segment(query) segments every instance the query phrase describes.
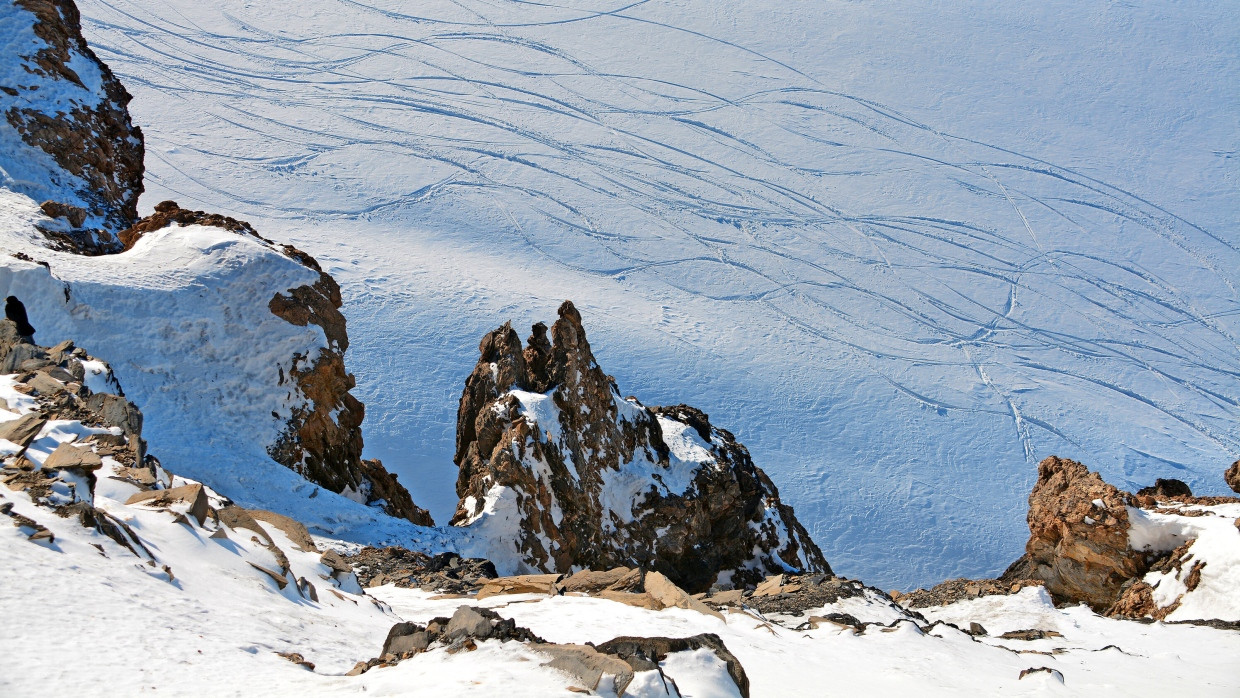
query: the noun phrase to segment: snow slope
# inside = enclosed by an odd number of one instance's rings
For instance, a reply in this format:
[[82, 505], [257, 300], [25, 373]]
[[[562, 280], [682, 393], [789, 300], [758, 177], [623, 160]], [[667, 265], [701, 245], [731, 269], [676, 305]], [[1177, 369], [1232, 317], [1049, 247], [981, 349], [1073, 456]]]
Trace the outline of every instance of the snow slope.
[[1201, 493], [1222, 492], [1220, 470], [1240, 454], [1237, 251], [1240, 17], [1226, 3], [1086, 2], [994, 3], [656, 1], [300, 0], [193, 2], [187, 0], [90, 0], [82, 3], [86, 37], [136, 97], [130, 108], [147, 133], [147, 208], [164, 197], [251, 220], [266, 236], [291, 240], [318, 258], [343, 285], [360, 396], [368, 404], [367, 445], [440, 520], [453, 508], [453, 412], [479, 336], [504, 320], [533, 321], [571, 297], [583, 314], [601, 362], [647, 404], [686, 402], [699, 406], [748, 446], [841, 573], [905, 589], [950, 577], [995, 574], [1020, 552], [1025, 501], [1038, 459], [1053, 453], [1081, 460], [1127, 490], [1173, 474]]

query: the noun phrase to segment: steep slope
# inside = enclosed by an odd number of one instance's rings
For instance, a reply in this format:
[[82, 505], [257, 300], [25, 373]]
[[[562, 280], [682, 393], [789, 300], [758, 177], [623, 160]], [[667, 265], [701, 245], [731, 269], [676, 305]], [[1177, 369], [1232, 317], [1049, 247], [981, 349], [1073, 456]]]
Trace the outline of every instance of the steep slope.
[[1240, 21], [1221, 4], [1052, 0], [1037, 5], [739, 1], [518, 3], [277, 0], [267, 3], [91, 0], [82, 6], [95, 47], [125, 79], [148, 134], [150, 203], [168, 197], [249, 220], [267, 235], [296, 241], [340, 281], [354, 337], [350, 359], [369, 410], [367, 448], [417, 488], [414, 497], [445, 521], [456, 507], [453, 405], [478, 337], [503, 317], [528, 327], [570, 296], [594, 322], [594, 351], [623, 386], [655, 405], [689, 400], [740, 436], [840, 572], [906, 588], [955, 575], [993, 575], [1018, 554], [1026, 537], [1022, 511], [1037, 461], [1052, 453], [1070, 454], [1130, 491], [1174, 470], [1198, 492], [1218, 494], [1217, 468], [1240, 457], [1237, 242], [1231, 225], [1239, 208], [1234, 130]]
[[831, 572], [826, 560], [768, 478], [729, 432], [712, 427], [705, 413], [688, 406], [646, 408], [634, 398], [622, 398], [614, 380], [603, 372], [593, 355], [578, 310], [566, 300], [552, 328], [536, 324], [525, 349], [509, 324], [489, 333], [480, 344], [481, 355], [460, 399], [457, 432], [458, 496], [462, 498], [452, 522], [472, 529], [488, 545], [486, 556], [501, 565], [550, 572], [630, 566], [659, 571], [692, 592], [704, 591], [716, 583], [740, 587], [757, 584], [767, 575], [785, 572]]

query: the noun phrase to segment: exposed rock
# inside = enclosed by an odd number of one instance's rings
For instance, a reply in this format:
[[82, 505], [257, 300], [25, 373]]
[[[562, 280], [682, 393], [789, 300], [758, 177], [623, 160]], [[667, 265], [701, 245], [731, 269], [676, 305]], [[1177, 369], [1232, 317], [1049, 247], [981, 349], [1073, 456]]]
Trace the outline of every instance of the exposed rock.
[[524, 575], [508, 577], [503, 577], [487, 580], [476, 596], [480, 600], [491, 596], [511, 594], [532, 594], [555, 595], [560, 594], [560, 588], [557, 583], [561, 579], [561, 575], [556, 574]]
[[45, 460], [42, 467], [46, 470], [69, 469], [80, 470], [84, 472], [92, 472], [102, 467], [102, 458], [88, 447], [75, 446], [69, 443], [61, 443]]
[[1022, 680], [1029, 676], [1035, 676], [1039, 674], [1044, 673], [1058, 683], [1063, 684], [1064, 680], [1063, 674], [1058, 670], [1048, 667], [1039, 667], [1035, 668], [1029, 668], [1021, 671], [1017, 680]]
[[[706, 604], [719, 607], [746, 605], [765, 614], [778, 614], [801, 616], [810, 611], [815, 611], [842, 599], [861, 597], [865, 595], [867, 588], [861, 581], [844, 579], [827, 574], [810, 575], [785, 575], [777, 588], [770, 584], [767, 588], [776, 592], [759, 596], [756, 589], [751, 592], [743, 592], [739, 599], [734, 592], [714, 592], [702, 600]], [[881, 598], [882, 591], [870, 588], [871, 593]], [[773, 581], [779, 581], [777, 576]]]
[[1143, 575], [1154, 559], [1147, 553], [1130, 549], [1128, 542], [1129, 521], [1127, 507], [1137, 505], [1132, 495], [1119, 490], [1077, 462], [1052, 456], [1039, 463], [1039, 478], [1030, 496], [1028, 519], [1031, 535], [1026, 547], [1027, 568], [1021, 571], [1030, 578], [1043, 581], [1049, 593], [1059, 603], [1085, 603], [1102, 613], [1115, 603], [1125, 582]]
[[349, 345], [339, 286], [313, 257], [290, 245], [280, 245], [261, 236], [249, 223], [222, 215], [183, 209], [174, 200], [157, 203], [155, 212], [119, 234], [126, 250], [132, 248], [144, 235], [171, 226], [203, 225], [217, 227], [254, 238], [318, 274], [316, 282], [273, 294], [267, 306], [274, 315], [298, 327], [314, 324], [323, 330], [328, 345], [313, 356], [294, 355], [288, 373], [281, 371], [280, 386], [289, 382], [299, 398], [278, 439], [266, 447], [271, 458], [331, 492], [351, 494], [388, 513], [420, 525], [434, 525], [428, 512], [416, 506], [408, 492], [378, 460], [362, 461], [363, 441], [361, 427], [365, 414], [364, 405], [348, 392], [355, 387], [355, 378], [346, 370], [344, 356]]
[[908, 594], [901, 595], [897, 600], [903, 606], [913, 609], [934, 606], [945, 606], [959, 601], [997, 595], [1007, 595], [1015, 593], [1028, 586], [1040, 586], [1044, 584], [1041, 580], [1019, 578], [1010, 580], [994, 579], [971, 580], [962, 578], [945, 581], [928, 590], [918, 589]]
[[614, 677], [613, 686], [616, 695], [623, 696], [634, 675], [634, 670], [628, 662], [617, 657], [599, 652], [595, 647], [588, 645], [566, 644], [544, 644], [531, 646], [532, 648], [553, 658], [545, 666], [561, 671], [573, 677], [587, 689], [594, 692], [605, 674]]
[[27, 447], [36, 437], [48, 421], [41, 413], [33, 412], [0, 424], [0, 439], [5, 439], [23, 448]]
[[356, 569], [360, 584], [365, 587], [377, 586], [390, 583], [402, 588], [419, 588], [426, 591], [465, 594], [477, 590], [489, 579], [498, 576], [492, 562], [479, 558], [462, 558], [455, 553], [443, 553], [432, 557], [422, 553], [398, 547], [381, 548], [365, 547], [354, 555], [344, 558], [347, 564]]
[[629, 663], [635, 671], [650, 670], [666, 659], [669, 654], [706, 648], [713, 652], [727, 665], [729, 674], [735, 683], [741, 695], [745, 698], [749, 696], [749, 680], [742, 665], [717, 635], [708, 633], [685, 638], [645, 637], [620, 637], [595, 646], [600, 653], [613, 655]]
[[1027, 630], [1010, 631], [1002, 633], [999, 637], [1000, 639], [1030, 641], [1063, 636], [1058, 631], [1038, 629], [1025, 629]]
[[390, 629], [379, 656], [366, 662], [359, 662], [347, 675], [353, 676], [358, 675], [378, 666], [389, 666], [427, 650], [435, 645], [447, 647], [449, 652], [461, 649], [474, 649], [478, 641], [492, 640], [502, 642], [515, 641], [525, 643], [546, 644], [544, 640], [526, 628], [517, 626], [514, 620], [503, 618], [492, 610], [480, 607], [460, 606], [451, 618], [440, 617], [432, 620], [425, 626], [410, 622], [397, 623]]
[[285, 534], [295, 546], [305, 552], [318, 552], [318, 549], [307, 529], [303, 524], [289, 517], [269, 511], [259, 510], [247, 510], [249, 515], [256, 520], [270, 524]]
[[281, 652], [277, 655], [310, 671], [314, 671], [315, 667], [313, 663], [306, 661], [301, 653], [291, 652]]
[[205, 522], [210, 506], [204, 489], [201, 484], [195, 483], [169, 489], [135, 493], [126, 501], [126, 505], [140, 505], [166, 509], [178, 509], [194, 517], [200, 526]]
[[1175, 497], [1180, 496], [1189, 497], [1193, 496], [1191, 490], [1187, 484], [1180, 480], [1176, 479], [1169, 479], [1157, 478], [1155, 485], [1143, 488], [1137, 491], [1137, 495], [1145, 496], [1168, 497]]
[[639, 570], [621, 567], [606, 571], [582, 570], [561, 581], [560, 588], [566, 593], [592, 593], [596, 594], [605, 590], [622, 591], [636, 591], [642, 589], [644, 574]]
[[723, 615], [699, 600], [694, 598], [661, 573], [657, 572], [650, 572], [646, 575], [644, 584], [646, 593], [664, 608], [678, 608], [695, 611], [716, 617], [723, 621]]
[[623, 591], [619, 591], [607, 589], [599, 592], [598, 596], [604, 599], [640, 608], [651, 610], [662, 610], [664, 605], [645, 592], [636, 593]]
[[[704, 592], [725, 572], [738, 585], [760, 581], [763, 576], [787, 569], [828, 572], [830, 567], [789, 508], [780, 502], [776, 488], [729, 432], [711, 426], [705, 414], [686, 406], [650, 409], [621, 397], [614, 383], [596, 364], [576, 309], [566, 301], [549, 333], [543, 324], [536, 325], [525, 348], [509, 324], [483, 337], [479, 362], [467, 380], [458, 409], [456, 462], [460, 469], [456, 491], [461, 500], [452, 524], [486, 526], [491, 515], [519, 524], [490, 536], [511, 538], [525, 566], [546, 572], [623, 567], [657, 570], [685, 589]], [[677, 452], [668, 446], [665, 429], [674, 434]], [[486, 514], [488, 502], [505, 509], [502, 513]]]
[[1235, 492], [1240, 493], [1240, 461], [1236, 461], [1225, 471], [1224, 478], [1229, 487]]
[[[75, 252], [96, 254], [120, 249], [113, 233], [137, 220], [136, 205], [143, 188], [143, 139], [141, 131], [132, 124], [126, 107], [132, 97], [87, 45], [81, 33], [79, 13], [72, 0], [15, 0], [16, 5], [29, 13], [29, 24], [18, 20], [0, 29], [0, 44], [17, 48], [25, 76], [0, 95], [0, 113], [32, 151], [26, 154], [14, 148], [15, 162], [0, 161], [0, 169], [10, 172], [36, 200], [52, 197], [43, 207], [49, 215], [64, 220], [63, 226], [44, 231], [59, 247]], [[56, 166], [49, 169], [42, 164], [48, 155]], [[24, 40], [33, 29], [34, 42]]]

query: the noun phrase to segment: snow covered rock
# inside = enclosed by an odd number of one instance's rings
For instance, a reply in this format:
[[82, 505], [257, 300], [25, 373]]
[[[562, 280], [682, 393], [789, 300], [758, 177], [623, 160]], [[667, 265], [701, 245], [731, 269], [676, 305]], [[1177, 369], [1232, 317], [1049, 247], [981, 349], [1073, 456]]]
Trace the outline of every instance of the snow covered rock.
[[577, 309], [565, 301], [550, 332], [539, 322], [523, 350], [516, 332], [507, 324], [485, 336], [480, 345], [481, 358], [466, 383], [458, 411], [456, 461], [460, 471], [456, 490], [461, 502], [451, 523], [475, 529], [490, 548], [485, 555], [501, 566], [548, 572], [635, 566], [660, 571], [689, 591], [702, 591], [717, 583], [740, 585], [759, 582], [765, 575], [787, 571], [830, 571], [826, 561], [788, 506], [781, 503], [776, 487], [729, 432], [711, 426], [706, 414], [687, 406], [648, 409], [632, 398], [625, 399], [594, 359]]
[[0, 42], [9, 57], [0, 68], [0, 185], [44, 202], [43, 211], [56, 220], [40, 227], [61, 248], [90, 253], [114, 251], [120, 247], [114, 234], [138, 219], [136, 206], [143, 189], [144, 138], [126, 111], [131, 96], [87, 45], [81, 33], [79, 12], [72, 0], [17, 0], [0, 7]]

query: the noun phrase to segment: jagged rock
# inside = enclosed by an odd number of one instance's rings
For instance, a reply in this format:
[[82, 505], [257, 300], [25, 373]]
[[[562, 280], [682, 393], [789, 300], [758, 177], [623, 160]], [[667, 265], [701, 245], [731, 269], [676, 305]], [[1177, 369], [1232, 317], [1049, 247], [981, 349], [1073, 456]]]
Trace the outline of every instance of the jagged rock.
[[261, 572], [273, 580], [277, 584], [278, 588], [282, 590], [288, 585], [289, 581], [285, 575], [279, 572], [270, 569], [252, 562], [247, 563], [255, 569]]
[[1172, 497], [1180, 496], [1189, 497], [1193, 496], [1191, 490], [1187, 484], [1180, 480], [1176, 479], [1169, 479], [1157, 478], [1155, 485], [1139, 489], [1136, 494], [1143, 496]]
[[1124, 583], [1145, 573], [1151, 561], [1146, 552], [1131, 550], [1128, 543], [1129, 521], [1127, 507], [1137, 505], [1132, 495], [1119, 490], [1077, 462], [1052, 456], [1039, 463], [1039, 478], [1030, 496], [1028, 518], [1030, 537], [1026, 547], [1027, 567], [1020, 571], [1029, 578], [1044, 581], [1047, 590], [1058, 603], [1085, 603], [1102, 613], [1114, 604]]
[[[44, 231], [58, 246], [76, 252], [96, 254], [120, 249], [113, 233], [137, 220], [136, 205], [143, 188], [143, 139], [141, 131], [132, 124], [126, 107], [132, 97], [87, 45], [81, 33], [79, 13], [72, 0], [15, 0], [16, 5], [30, 14], [0, 28], [0, 44], [14, 48], [23, 70], [11, 73], [19, 80], [0, 93], [0, 113], [26, 145], [51, 157], [57, 167], [42, 170], [43, 155], [14, 150], [12, 162], [0, 158], [0, 170], [6, 170], [20, 182], [31, 182], [24, 191], [37, 199], [54, 197], [43, 205], [47, 215], [65, 220], [63, 228]], [[72, 231], [88, 224], [98, 230]], [[26, 40], [33, 29], [34, 42]]]
[[200, 526], [205, 522], [210, 508], [208, 499], [202, 484], [195, 483], [169, 489], [135, 493], [126, 501], [126, 505], [141, 505], [167, 509], [171, 509], [181, 504], [187, 505], [185, 512], [195, 518]]
[[611, 590], [604, 590], [598, 594], [600, 598], [613, 601], [640, 608], [651, 610], [662, 610], [665, 606], [649, 594], [644, 592], [639, 593]]
[[1229, 487], [1235, 492], [1240, 493], [1240, 461], [1236, 461], [1225, 471], [1224, 478]]
[[141, 414], [135, 406], [124, 398], [116, 395], [105, 393], [97, 393], [89, 396], [86, 400], [87, 408], [97, 413], [105, 425], [119, 427], [127, 434], [140, 434], [142, 429], [142, 419]]
[[[467, 380], [458, 409], [456, 455], [460, 503], [451, 523], [487, 527], [489, 516], [520, 523], [514, 528], [489, 535], [510, 537], [525, 565], [544, 572], [631, 567], [658, 570], [689, 591], [705, 591], [725, 572], [738, 585], [760, 581], [765, 574], [792, 569], [829, 572], [826, 561], [788, 507], [780, 503], [777, 489], [729, 432], [711, 426], [705, 414], [686, 406], [650, 409], [621, 397], [614, 383], [595, 362], [577, 310], [567, 301], [551, 329], [536, 324], [525, 348], [509, 324], [483, 337], [478, 364]], [[487, 503], [505, 508], [501, 513], [487, 514]], [[669, 433], [678, 450], [668, 447]]]
[[629, 663], [636, 672], [657, 668], [658, 663], [664, 661], [669, 654], [700, 649], [709, 649], [727, 665], [729, 674], [735, 683], [741, 695], [745, 698], [749, 697], [749, 680], [741, 663], [727, 648], [720, 637], [714, 634], [708, 633], [685, 638], [647, 637], [620, 637], [595, 646], [600, 653], [613, 655]]
[[18, 418], [0, 424], [0, 439], [4, 439], [16, 444], [24, 449], [36, 438], [38, 434], [47, 423], [47, 419], [39, 413], [29, 413]]
[[1055, 669], [1048, 667], [1037, 667], [1022, 670], [1018, 676], [1018, 680], [1022, 680], [1029, 676], [1035, 676], [1041, 673], [1045, 673], [1052, 679], [1060, 684], [1064, 684], [1064, 678], [1062, 673]]
[[264, 545], [274, 546], [273, 540], [252, 515], [251, 511], [235, 506], [227, 506], [218, 510], [216, 514], [219, 522], [235, 530], [246, 529], [258, 535]]

